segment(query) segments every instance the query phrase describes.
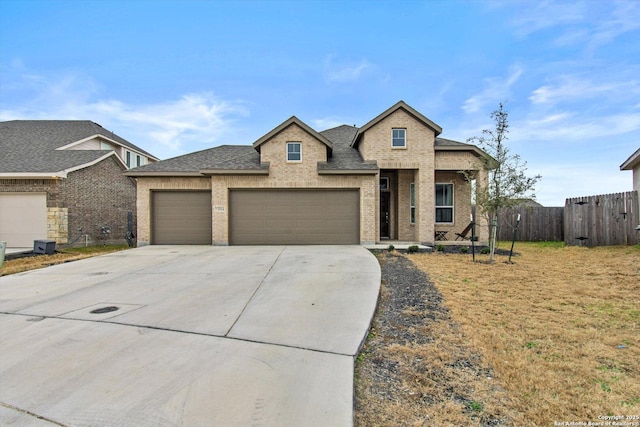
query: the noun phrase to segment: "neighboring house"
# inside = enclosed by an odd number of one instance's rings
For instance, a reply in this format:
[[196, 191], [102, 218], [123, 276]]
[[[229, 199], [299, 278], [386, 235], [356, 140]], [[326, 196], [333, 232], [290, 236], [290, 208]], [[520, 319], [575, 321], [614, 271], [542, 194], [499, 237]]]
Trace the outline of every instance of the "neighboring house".
[[0, 240], [8, 241], [8, 247], [33, 247], [33, 240], [46, 239], [54, 240], [60, 244], [78, 244], [114, 241], [123, 241], [128, 225], [128, 212], [133, 212], [132, 219], [135, 228], [136, 198], [136, 187], [134, 179], [122, 175], [127, 166], [145, 165], [159, 160], [152, 155], [91, 121], [33, 120], [0, 121]]
[[[368, 244], [393, 240], [432, 243], [436, 240], [451, 240], [470, 223], [471, 186], [460, 172], [478, 169], [478, 158], [486, 154], [474, 145], [438, 138], [442, 128], [401, 100], [360, 128], [346, 125], [319, 132], [293, 116], [250, 145], [225, 145], [162, 161], [130, 170], [124, 174], [138, 178], [138, 244], [203, 244], [226, 245], [263, 244]], [[480, 241], [487, 239], [486, 224], [481, 224]], [[487, 180], [486, 171], [480, 169], [478, 179]]]
[[639, 200], [639, 212], [640, 210], [640, 147], [620, 166], [620, 170], [632, 170], [633, 176], [633, 190], [638, 192]]

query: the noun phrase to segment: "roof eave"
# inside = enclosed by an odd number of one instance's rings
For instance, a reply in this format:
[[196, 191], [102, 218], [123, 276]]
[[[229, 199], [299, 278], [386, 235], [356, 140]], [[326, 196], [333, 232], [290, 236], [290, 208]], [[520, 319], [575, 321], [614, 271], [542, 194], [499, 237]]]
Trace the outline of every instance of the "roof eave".
[[98, 133], [97, 133], [81, 139], [64, 145], [55, 149], [55, 150], [59, 151], [63, 151], [90, 140], [97, 138], [103, 139], [119, 147], [121, 147], [138, 154], [143, 155], [155, 161], [159, 161], [159, 158], [154, 156], [149, 153], [145, 152], [140, 149], [133, 148], [106, 136]]
[[12, 177], [25, 179], [30, 178], [38, 179], [47, 178], [66, 178], [69, 173], [92, 166], [114, 155], [117, 162], [124, 170], [126, 166], [114, 151], [110, 151], [91, 161], [73, 166], [59, 171], [41, 172], [12, 172], [0, 173], [0, 177], [4, 178], [8, 178]]
[[640, 164], [640, 148], [639, 148], [620, 166], [620, 170], [632, 170], [637, 166]]
[[318, 172], [319, 175], [374, 175], [378, 173], [380, 169], [319, 169]]
[[66, 178], [68, 174], [64, 171], [58, 171], [56, 172], [0, 172], [0, 179], [53, 179]]
[[199, 172], [204, 175], [269, 175], [269, 168], [265, 169], [210, 169], [200, 170]]
[[136, 171], [130, 170], [123, 173], [125, 176], [134, 177], [201, 177], [203, 176], [200, 172], [196, 171]]

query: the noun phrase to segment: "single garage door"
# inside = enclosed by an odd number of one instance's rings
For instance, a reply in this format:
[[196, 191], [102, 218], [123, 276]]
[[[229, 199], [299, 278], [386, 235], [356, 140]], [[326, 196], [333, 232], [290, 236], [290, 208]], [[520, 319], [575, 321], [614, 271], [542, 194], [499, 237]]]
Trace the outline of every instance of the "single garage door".
[[211, 191], [153, 191], [152, 196], [152, 244], [163, 245], [203, 245], [212, 243], [212, 224]]
[[359, 190], [327, 190], [282, 190], [231, 190], [229, 196], [229, 233], [230, 245], [297, 244], [359, 244]]
[[33, 247], [34, 240], [47, 239], [47, 219], [46, 194], [40, 193], [0, 193], [0, 241], [7, 241], [7, 247]]

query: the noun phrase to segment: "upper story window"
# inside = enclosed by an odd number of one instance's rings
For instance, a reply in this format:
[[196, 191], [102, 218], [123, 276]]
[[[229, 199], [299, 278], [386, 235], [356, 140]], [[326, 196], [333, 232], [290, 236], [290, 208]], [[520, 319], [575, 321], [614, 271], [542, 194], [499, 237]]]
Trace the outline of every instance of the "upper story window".
[[290, 162], [300, 162], [302, 161], [301, 144], [300, 142], [288, 142], [287, 145], [287, 161]]
[[125, 151], [125, 156], [124, 161], [127, 167], [128, 168], [132, 168], [145, 165], [147, 164], [147, 158], [141, 155], [133, 153], [133, 152], [126, 150]]
[[454, 197], [454, 188], [453, 184], [436, 184], [435, 200], [436, 210], [436, 223], [453, 223]]
[[395, 148], [405, 148], [406, 146], [406, 129], [402, 128], [396, 128], [392, 129], [392, 147]]

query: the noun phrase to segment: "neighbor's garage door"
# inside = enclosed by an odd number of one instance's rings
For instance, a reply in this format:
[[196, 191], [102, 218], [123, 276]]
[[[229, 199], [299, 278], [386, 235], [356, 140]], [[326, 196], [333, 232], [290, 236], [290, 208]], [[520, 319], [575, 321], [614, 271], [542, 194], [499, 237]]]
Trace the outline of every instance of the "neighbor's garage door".
[[0, 241], [7, 241], [7, 247], [33, 247], [34, 240], [47, 239], [47, 219], [46, 194], [20, 193], [0, 193]]
[[212, 223], [211, 192], [191, 191], [153, 191], [152, 196], [152, 244], [180, 244], [189, 245], [212, 244]]
[[235, 245], [268, 244], [359, 244], [359, 190], [282, 190], [231, 190], [229, 196], [229, 243]]

